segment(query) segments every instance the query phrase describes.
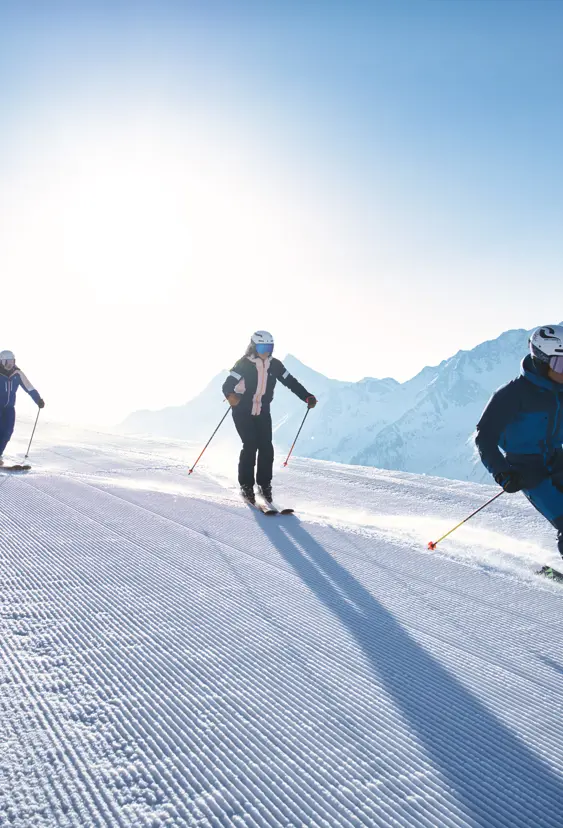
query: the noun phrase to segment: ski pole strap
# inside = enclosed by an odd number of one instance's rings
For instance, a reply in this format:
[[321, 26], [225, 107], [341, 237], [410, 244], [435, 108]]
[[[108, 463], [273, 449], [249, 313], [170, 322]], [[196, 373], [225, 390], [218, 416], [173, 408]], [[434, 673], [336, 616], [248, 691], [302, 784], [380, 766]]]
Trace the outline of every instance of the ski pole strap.
[[230, 412], [230, 407], [225, 413], [221, 420], [212, 434], [208, 441], [205, 445], [200, 454], [191, 468], [189, 469], [188, 474], [192, 474], [199, 461], [205, 452], [207, 448], [213, 439], [215, 435]]
[[439, 543], [455, 531], [498, 498], [506, 492], [503, 489], [480, 507], [446, 533], [436, 541], [431, 541], [427, 544], [429, 549], [434, 550]]
[[292, 445], [288, 455], [283, 465], [285, 467], [287, 466], [290, 458], [299, 436], [304, 425], [306, 419], [311, 409], [308, 408]]

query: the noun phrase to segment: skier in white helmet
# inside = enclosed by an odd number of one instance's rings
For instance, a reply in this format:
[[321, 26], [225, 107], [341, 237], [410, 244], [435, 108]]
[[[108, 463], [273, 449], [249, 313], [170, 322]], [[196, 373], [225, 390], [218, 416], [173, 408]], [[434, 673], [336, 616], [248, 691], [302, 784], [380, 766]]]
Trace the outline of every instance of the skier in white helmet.
[[239, 461], [238, 478], [243, 498], [254, 504], [255, 465], [257, 461], [256, 482], [264, 499], [272, 503], [272, 480], [274, 453], [272, 441], [272, 423], [270, 409], [275, 387], [278, 380], [312, 408], [316, 405], [317, 401], [286, 369], [280, 360], [273, 357], [274, 339], [268, 331], [259, 330], [252, 334], [251, 340], [243, 357], [236, 362], [223, 386], [223, 393], [232, 407], [233, 421], [243, 443]]
[[476, 443], [483, 463], [506, 492], [513, 493], [521, 490], [538, 511], [548, 519], [557, 530], [559, 552], [563, 557], [563, 325], [546, 325], [535, 330], [529, 340], [530, 353], [523, 359], [520, 376], [499, 389], [490, 400], [477, 427]]
[[17, 391], [20, 386], [24, 389], [39, 407], [43, 408], [45, 404], [38, 392], [29, 381], [21, 369], [17, 367], [14, 353], [9, 350], [2, 350], [0, 354], [0, 465], [4, 464], [2, 456], [11, 438], [15, 423], [15, 404]]

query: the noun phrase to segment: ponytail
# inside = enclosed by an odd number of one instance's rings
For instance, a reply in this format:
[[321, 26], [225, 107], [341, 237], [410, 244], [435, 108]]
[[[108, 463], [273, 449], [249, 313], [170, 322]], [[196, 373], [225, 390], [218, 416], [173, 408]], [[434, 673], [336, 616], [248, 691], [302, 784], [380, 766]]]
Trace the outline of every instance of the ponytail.
[[256, 350], [255, 345], [251, 340], [243, 356], [243, 359], [252, 356], [256, 356]]

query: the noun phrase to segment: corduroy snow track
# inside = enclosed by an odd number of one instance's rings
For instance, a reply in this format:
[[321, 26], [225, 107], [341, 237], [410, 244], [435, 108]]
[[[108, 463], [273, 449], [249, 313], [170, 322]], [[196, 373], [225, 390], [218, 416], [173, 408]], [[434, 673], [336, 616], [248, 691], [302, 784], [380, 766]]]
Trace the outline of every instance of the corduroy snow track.
[[[284, 473], [280, 498], [298, 506], [298, 515], [272, 520], [240, 503], [235, 485], [205, 464], [188, 480], [184, 463], [192, 447], [85, 433], [67, 439], [46, 424], [35, 451], [33, 471], [24, 476], [6, 476], [0, 482], [0, 825], [91, 827], [216, 826], [350, 828], [358, 826], [559, 828], [563, 811], [563, 588], [529, 575], [549, 553], [550, 538], [523, 499], [501, 499], [496, 515], [487, 515], [439, 552], [428, 553], [423, 542], [494, 489], [455, 482], [298, 459]], [[308, 490], [322, 491], [323, 504], [310, 500]]]

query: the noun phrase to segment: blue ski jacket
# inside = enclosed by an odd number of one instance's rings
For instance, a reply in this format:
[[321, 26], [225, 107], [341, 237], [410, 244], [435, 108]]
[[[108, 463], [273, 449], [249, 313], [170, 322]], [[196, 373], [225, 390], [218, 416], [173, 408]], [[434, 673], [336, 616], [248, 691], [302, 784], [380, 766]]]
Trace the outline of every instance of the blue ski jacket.
[[0, 365], [0, 409], [11, 408], [15, 407], [16, 395], [17, 391], [20, 386], [27, 392], [37, 405], [39, 405], [41, 398], [38, 392], [32, 385], [22, 371], [16, 365], [11, 371], [7, 372]]
[[563, 386], [538, 373], [532, 359], [529, 354], [522, 361], [520, 375], [496, 391], [487, 405], [477, 426], [476, 444], [483, 463], [493, 476], [515, 468], [527, 472], [527, 487], [532, 488], [548, 476], [563, 469]]

